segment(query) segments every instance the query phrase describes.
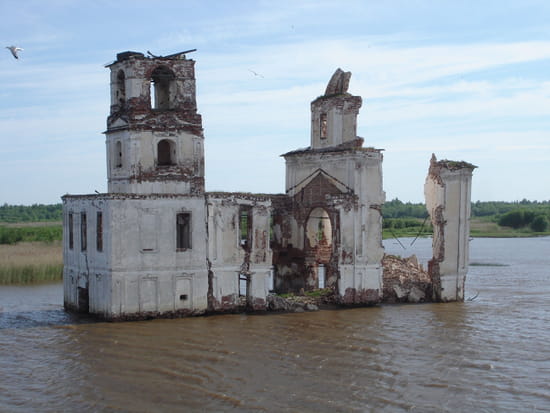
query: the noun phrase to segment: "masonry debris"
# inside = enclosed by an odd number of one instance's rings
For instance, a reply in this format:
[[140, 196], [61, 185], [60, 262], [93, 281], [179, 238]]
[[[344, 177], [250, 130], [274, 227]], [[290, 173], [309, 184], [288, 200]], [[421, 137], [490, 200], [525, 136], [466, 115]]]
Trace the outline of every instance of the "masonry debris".
[[323, 95], [312, 101], [310, 146], [282, 154], [286, 164], [285, 194], [254, 194], [205, 191], [203, 126], [197, 109], [195, 87], [195, 62], [185, 57], [191, 50], [162, 57], [130, 51], [117, 54], [117, 60], [107, 66], [111, 74], [111, 106], [107, 121], [106, 138], [108, 193], [64, 196], [64, 302], [67, 310], [90, 313], [107, 320], [139, 319], [243, 311], [314, 311], [326, 305], [373, 305], [383, 302], [410, 302], [463, 300], [463, 282], [467, 268], [467, 249], [470, 189], [472, 165], [433, 159], [425, 189], [427, 202], [437, 233], [433, 240], [436, 252], [427, 274], [415, 260], [383, 256], [381, 208], [386, 198], [382, 185], [382, 150], [363, 146], [364, 139], [357, 136], [357, 118], [363, 99], [348, 92], [351, 73], [336, 69]]

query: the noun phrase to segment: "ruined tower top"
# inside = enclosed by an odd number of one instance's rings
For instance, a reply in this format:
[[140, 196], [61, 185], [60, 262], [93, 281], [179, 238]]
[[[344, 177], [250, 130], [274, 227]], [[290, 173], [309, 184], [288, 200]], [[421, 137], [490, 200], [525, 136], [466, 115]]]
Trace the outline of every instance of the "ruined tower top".
[[343, 72], [339, 67], [333, 75], [330, 80], [328, 84], [325, 92], [325, 96], [347, 93], [351, 76], [351, 72]]
[[357, 115], [362, 104], [362, 100], [360, 96], [354, 96], [348, 93], [349, 82], [351, 77], [351, 72], [345, 72], [338, 68], [332, 76], [323, 95], [314, 100], [311, 104], [311, 149], [319, 149], [337, 146], [349, 142], [357, 141]]
[[119, 119], [123, 119], [128, 122], [128, 127], [150, 128], [155, 126], [151, 120], [164, 112], [163, 123], [177, 129], [182, 128], [196, 132], [202, 132], [201, 117], [197, 114], [195, 84], [194, 61], [186, 58], [185, 54], [179, 53], [165, 57], [157, 56], [145, 57], [142, 53], [130, 51], [117, 53], [117, 60], [107, 66], [111, 71], [111, 100], [110, 115], [107, 122], [108, 129], [121, 127]]
[[202, 118], [197, 112], [194, 61], [184, 55], [194, 49], [166, 56], [157, 56], [148, 51], [148, 56], [138, 52], [128, 51], [117, 54], [117, 59], [106, 67], [110, 69], [111, 99], [110, 111], [107, 121], [107, 143], [109, 192], [136, 193], [142, 194], [153, 193], [200, 194], [204, 192], [204, 159]]

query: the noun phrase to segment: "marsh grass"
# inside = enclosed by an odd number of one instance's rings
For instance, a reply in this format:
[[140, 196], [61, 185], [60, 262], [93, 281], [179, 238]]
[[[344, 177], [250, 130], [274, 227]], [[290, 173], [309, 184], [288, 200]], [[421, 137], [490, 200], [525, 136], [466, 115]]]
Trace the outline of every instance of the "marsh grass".
[[62, 246], [60, 240], [48, 243], [40, 242], [21, 242], [14, 245], [0, 245], [0, 284], [24, 284], [47, 281], [58, 281], [62, 279], [63, 264], [62, 261]]

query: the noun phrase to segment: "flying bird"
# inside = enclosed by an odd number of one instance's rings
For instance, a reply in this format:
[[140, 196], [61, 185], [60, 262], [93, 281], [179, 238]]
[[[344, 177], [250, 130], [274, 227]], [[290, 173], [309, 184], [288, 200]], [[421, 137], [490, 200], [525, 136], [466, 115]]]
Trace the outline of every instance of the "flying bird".
[[247, 69], [256, 76], [258, 76], [262, 78], [263, 78], [265, 77], [261, 74], [254, 71], [250, 69]]
[[23, 50], [22, 48], [15, 46], [11, 45], [13, 46], [6, 46], [6, 48], [10, 50], [12, 54], [15, 59], [19, 59], [18, 54], [18, 52]]

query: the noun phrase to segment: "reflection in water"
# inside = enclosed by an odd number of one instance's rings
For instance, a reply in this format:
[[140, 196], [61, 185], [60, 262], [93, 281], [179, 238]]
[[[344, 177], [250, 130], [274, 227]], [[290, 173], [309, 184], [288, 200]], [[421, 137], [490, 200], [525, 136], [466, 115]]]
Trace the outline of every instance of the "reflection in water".
[[[398, 305], [296, 314], [279, 314], [266, 316], [232, 315], [122, 323], [77, 323], [61, 309], [62, 293], [60, 285], [0, 288], [0, 372], [0, 411], [107, 411], [130, 412], [173, 411], [287, 411], [312, 412], [414, 411], [431, 412], [480, 411], [548, 411], [550, 404], [550, 351], [547, 324], [550, 314], [548, 306], [548, 257], [543, 253], [550, 250], [550, 238], [533, 240], [472, 240], [472, 261], [489, 263], [502, 262], [506, 267], [479, 266], [471, 268], [467, 283], [467, 297], [479, 293], [477, 300], [463, 303]], [[429, 256], [429, 240], [417, 240], [418, 257]], [[400, 252], [390, 243], [388, 250], [405, 256], [413, 252]]]

